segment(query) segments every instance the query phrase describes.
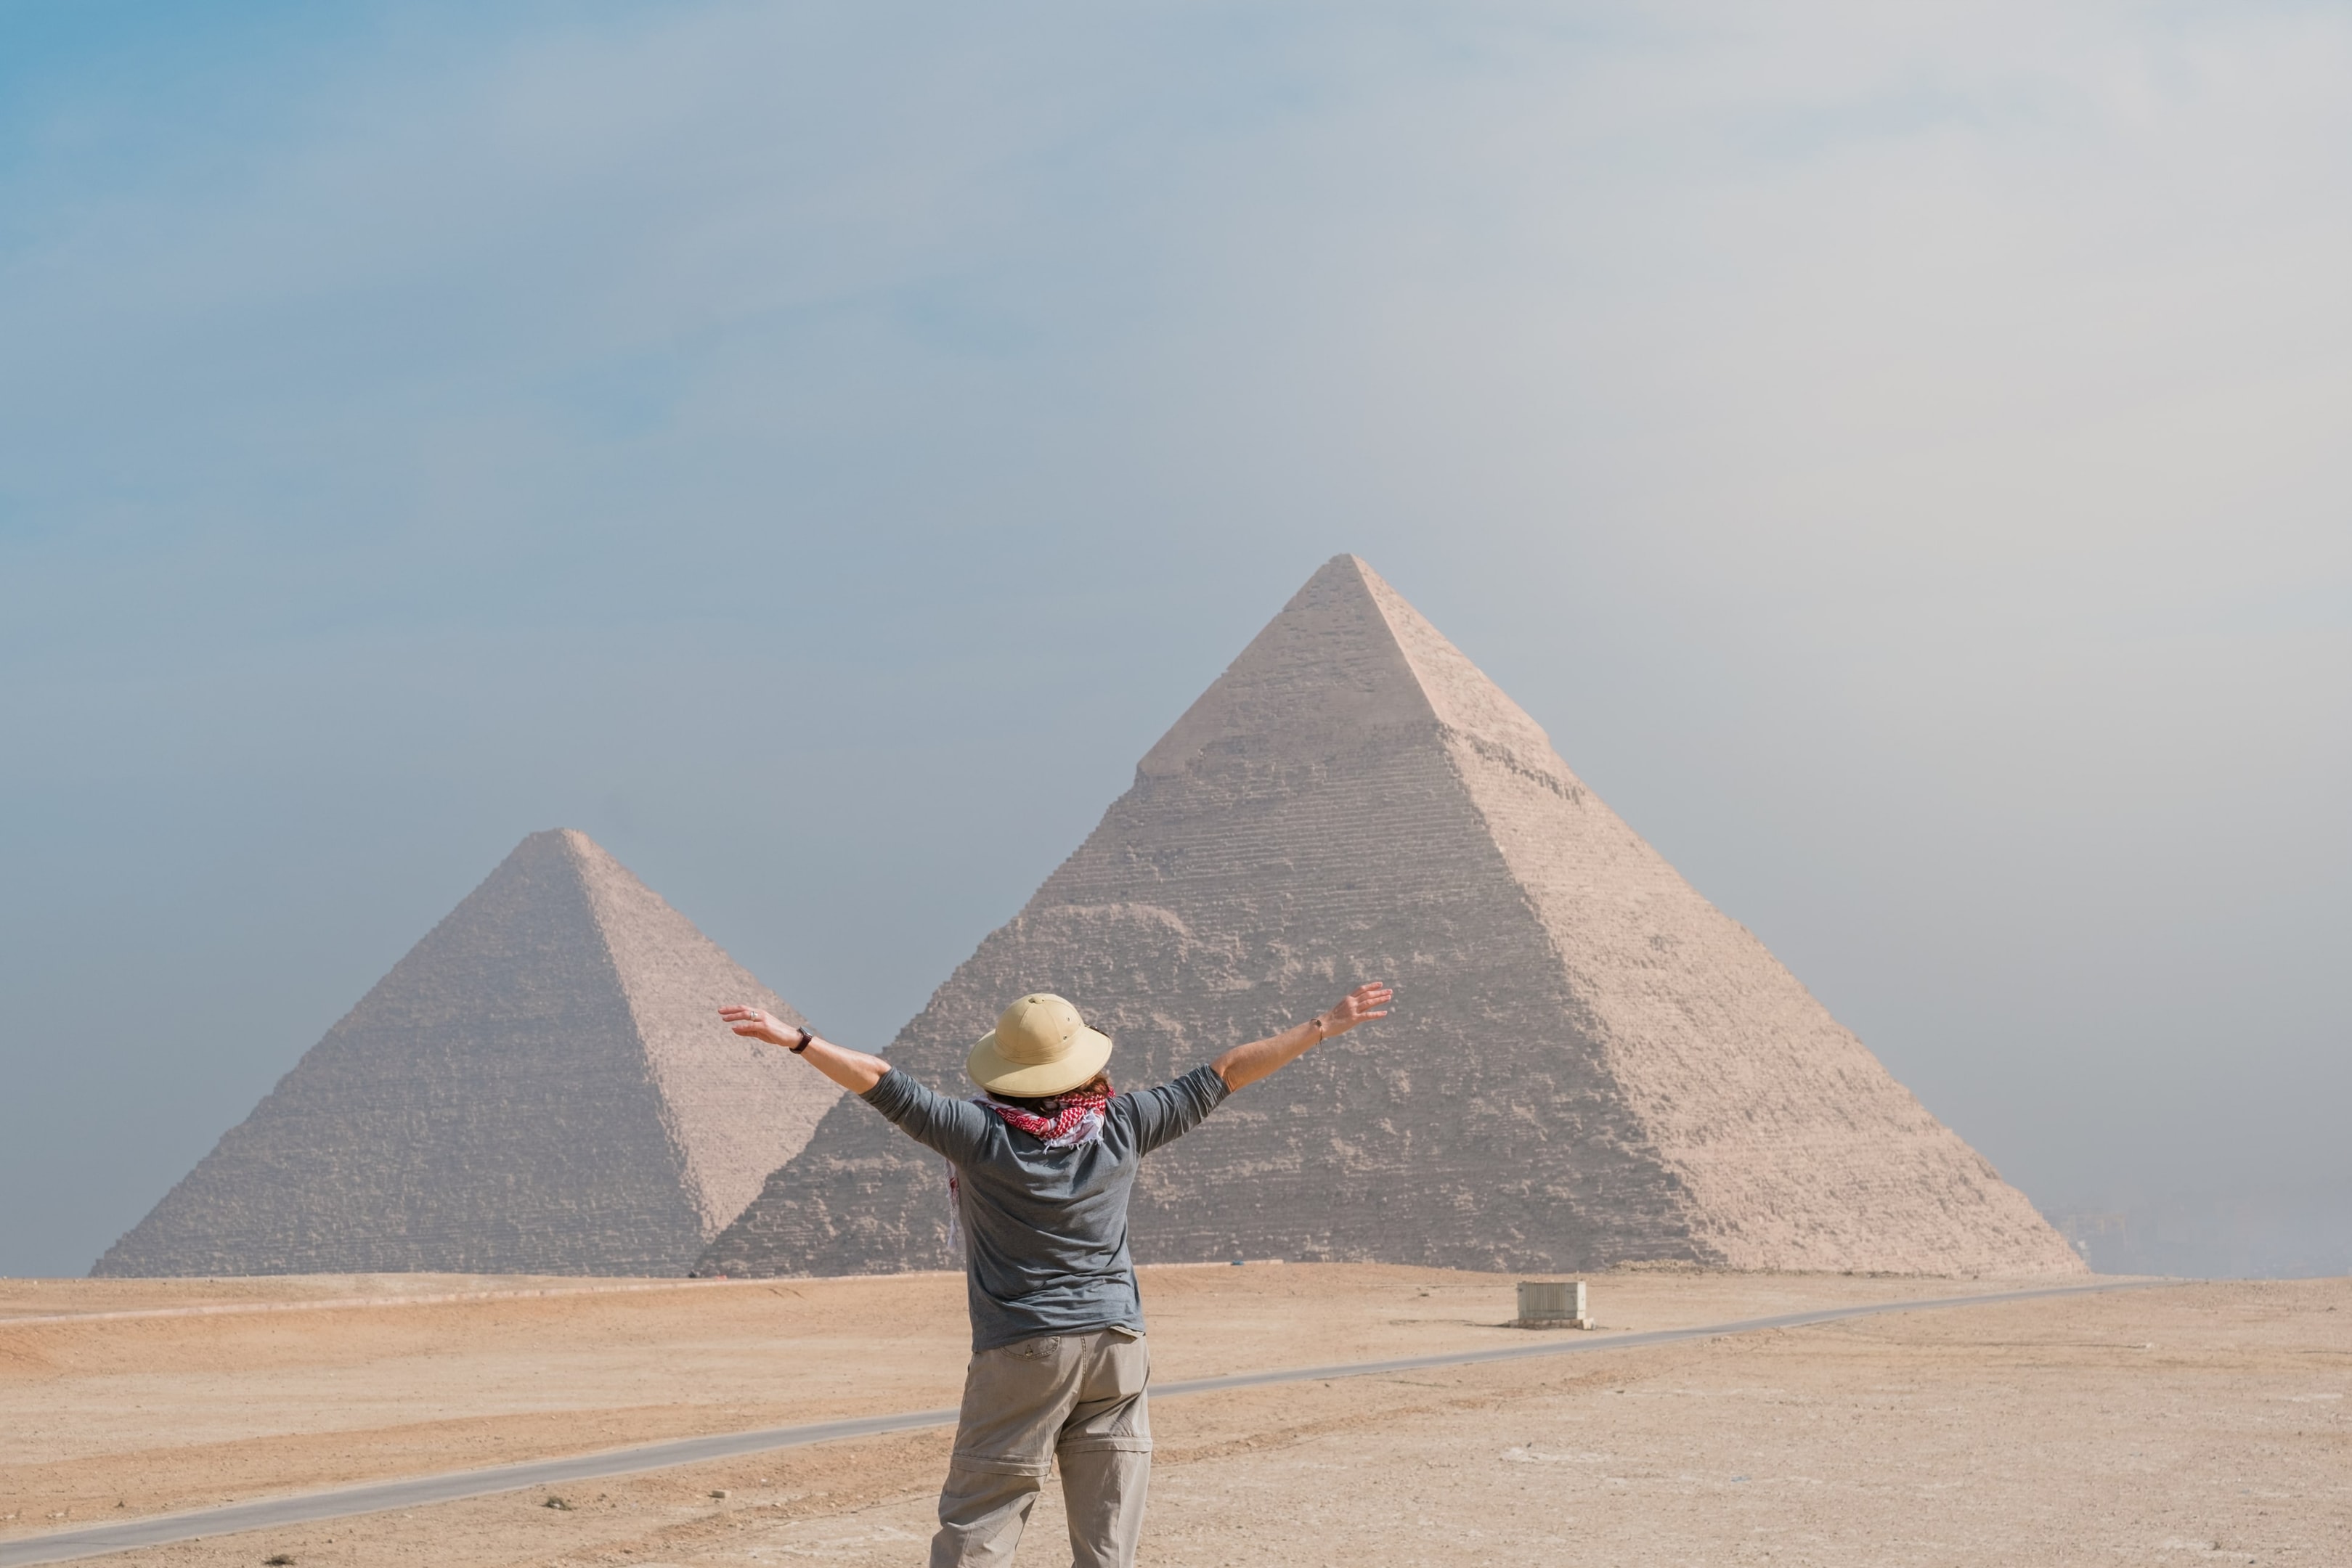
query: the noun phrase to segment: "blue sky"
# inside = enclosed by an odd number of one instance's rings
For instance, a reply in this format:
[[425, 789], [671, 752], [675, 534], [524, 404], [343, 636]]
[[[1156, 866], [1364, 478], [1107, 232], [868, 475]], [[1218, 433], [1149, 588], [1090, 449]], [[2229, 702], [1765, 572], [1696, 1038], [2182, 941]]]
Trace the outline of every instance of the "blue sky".
[[[1545, 724], [1568, 760], [1709, 896], [1752, 927], [1940, 1113], [2053, 1210], [2188, 1196], [2352, 1203], [2344, 954], [2352, 711], [2352, 16], [2321, 5], [152, 5], [0, 4], [0, 1271], [79, 1272], [527, 831], [581, 826], [833, 1031], [877, 1045], [1083, 836], [1153, 739], [1323, 558], [1361, 552]], [[1007, 727], [1051, 735], [1062, 762], [1016, 776], [999, 758]]]

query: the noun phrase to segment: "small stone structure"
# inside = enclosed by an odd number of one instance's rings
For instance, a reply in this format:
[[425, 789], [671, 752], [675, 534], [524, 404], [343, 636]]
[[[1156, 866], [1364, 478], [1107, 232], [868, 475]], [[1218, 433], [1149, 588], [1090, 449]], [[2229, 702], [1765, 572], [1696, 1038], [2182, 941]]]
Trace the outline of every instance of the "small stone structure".
[[1517, 1315], [1512, 1326], [1540, 1329], [1558, 1328], [1590, 1329], [1597, 1326], [1588, 1312], [1586, 1283], [1582, 1281], [1520, 1281], [1517, 1286]]
[[[1110, 1071], [1121, 1085], [1149, 1085], [1312, 1015], [1360, 978], [1393, 982], [1396, 1010], [1246, 1091], [1144, 1166], [1131, 1209], [1135, 1252], [1147, 1262], [1275, 1256], [1549, 1272], [1665, 1259], [1732, 1268], [1953, 1273], [2081, 1273], [2084, 1264], [2021, 1194], [1929, 1113], [1744, 928], [1708, 904], [1572, 773], [1538, 727], [1361, 560], [1344, 555], [1326, 564], [1141, 761], [1134, 785], [1013, 920], [987, 937], [897, 1040], [893, 1061], [942, 1091], [964, 1092], [963, 1056], [1009, 998], [1039, 988], [1070, 997], [1119, 1043]], [[951, 1267], [944, 1167], [865, 1106], [845, 1101], [701, 1259], [703, 1272], [820, 1275]]]
[[150, 1214], [99, 1260], [94, 1275], [208, 1275], [394, 1271], [680, 1274], [757, 1193], [766, 1174], [798, 1152], [840, 1091], [784, 1052], [732, 1036], [714, 1015], [729, 1000], [763, 1006], [796, 1026], [802, 1019], [582, 832], [534, 833], [404, 958]]

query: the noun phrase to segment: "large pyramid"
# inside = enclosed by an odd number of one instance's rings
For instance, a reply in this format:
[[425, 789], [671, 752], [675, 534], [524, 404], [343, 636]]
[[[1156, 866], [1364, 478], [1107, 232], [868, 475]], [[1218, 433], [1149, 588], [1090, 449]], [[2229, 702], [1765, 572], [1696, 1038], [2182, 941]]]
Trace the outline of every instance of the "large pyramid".
[[582, 832], [557, 830], [530, 835], [299, 1061], [266, 1099], [92, 1269], [98, 1276], [395, 1271], [680, 1274], [759, 1191], [764, 1176], [800, 1150], [839, 1090], [783, 1052], [734, 1037], [717, 1023], [715, 1008], [733, 999], [764, 1007], [796, 1023], [801, 1018]]
[[[1540, 728], [1363, 562], [1343, 555], [1323, 568], [1141, 761], [1133, 787], [1012, 922], [989, 936], [898, 1039], [893, 1061], [936, 1087], [961, 1092], [963, 1054], [1007, 1000], [1032, 988], [1066, 993], [1119, 1042], [1113, 1076], [1139, 1087], [1312, 1015], [1360, 978], [1386, 977], [1399, 988], [1393, 1017], [1324, 1047], [1232, 1100], [1192, 1134], [1146, 1163], [1132, 1211], [1136, 1251], [1144, 1260], [1349, 1260], [1542, 1270], [1666, 1259], [1733, 1268], [1979, 1273], [2076, 1272], [2084, 1266], [2020, 1193], [1932, 1115], [1745, 929], [1711, 905], [1571, 774]], [[702, 1259], [703, 1272], [826, 1274], [948, 1266], [944, 1168], [865, 1106], [845, 1099]]]

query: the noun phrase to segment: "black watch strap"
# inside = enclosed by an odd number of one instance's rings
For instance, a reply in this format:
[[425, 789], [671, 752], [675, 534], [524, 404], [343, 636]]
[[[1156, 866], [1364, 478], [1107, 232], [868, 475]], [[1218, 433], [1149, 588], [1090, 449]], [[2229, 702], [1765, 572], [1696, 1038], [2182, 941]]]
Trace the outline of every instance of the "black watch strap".
[[804, 1028], [798, 1030], [801, 1038], [798, 1042], [787, 1048], [795, 1054], [803, 1053], [815, 1038], [814, 1032]]

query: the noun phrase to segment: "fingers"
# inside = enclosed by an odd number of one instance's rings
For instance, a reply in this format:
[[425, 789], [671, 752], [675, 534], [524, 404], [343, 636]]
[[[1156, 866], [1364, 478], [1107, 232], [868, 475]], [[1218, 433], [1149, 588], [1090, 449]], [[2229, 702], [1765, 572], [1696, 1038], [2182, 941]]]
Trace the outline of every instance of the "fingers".
[[718, 1009], [719, 1015], [735, 1035], [741, 1037], [776, 1041], [776, 1033], [772, 1021], [763, 1009], [738, 1005], [729, 1005]]
[[1393, 998], [1393, 990], [1382, 981], [1362, 983], [1353, 989], [1324, 1017], [1326, 1036], [1345, 1032], [1360, 1023], [1388, 1017], [1386, 1006]]
[[1353, 989], [1342, 1002], [1339, 1010], [1346, 1020], [1346, 1027], [1387, 1017], [1387, 1005], [1392, 998], [1393, 991], [1384, 982], [1365, 982]]

